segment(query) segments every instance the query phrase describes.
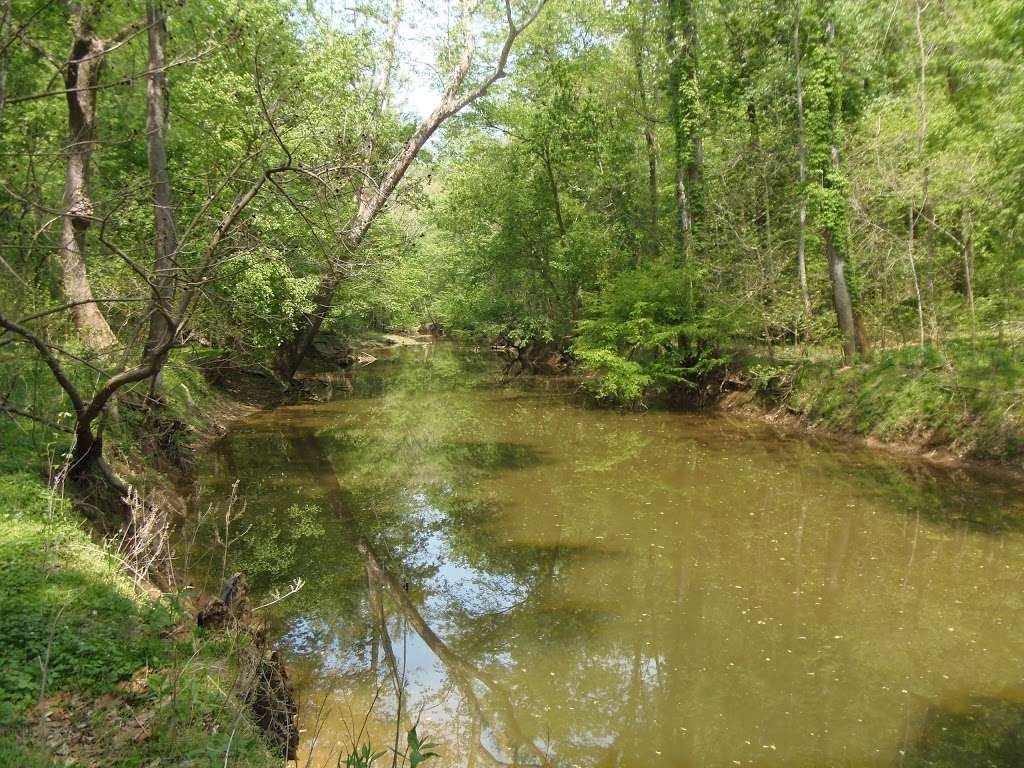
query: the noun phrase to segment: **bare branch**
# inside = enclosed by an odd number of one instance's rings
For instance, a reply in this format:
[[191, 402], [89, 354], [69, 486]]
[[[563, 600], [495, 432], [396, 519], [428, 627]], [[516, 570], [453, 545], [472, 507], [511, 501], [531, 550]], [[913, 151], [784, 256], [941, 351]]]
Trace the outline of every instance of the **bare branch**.
[[305, 584], [303, 578], [296, 578], [291, 582], [286, 590], [282, 592], [279, 588], [274, 590], [270, 594], [271, 600], [253, 608], [253, 612], [266, 608], [278, 603], [299, 592]]
[[0, 401], [0, 412], [4, 412], [16, 416], [25, 418], [48, 427], [54, 430], [73, 434], [73, 430], [27, 411], [11, 405], [6, 399]]
[[25, 327], [8, 319], [0, 313], [0, 326], [5, 329], [22, 337], [35, 348], [51, 371], [58, 383], [68, 396], [71, 401], [76, 414], [80, 420], [86, 409], [83, 400], [77, 389], [72, 383], [54, 354], [50, 351], [49, 347], [41, 338]]
[[140, 302], [148, 301], [148, 299], [139, 297], [111, 297], [109, 298], [94, 298], [86, 300], [71, 302], [39, 312], [21, 319], [18, 322], [22, 324], [29, 322], [79, 306], [86, 304], [96, 304], [117, 303]]

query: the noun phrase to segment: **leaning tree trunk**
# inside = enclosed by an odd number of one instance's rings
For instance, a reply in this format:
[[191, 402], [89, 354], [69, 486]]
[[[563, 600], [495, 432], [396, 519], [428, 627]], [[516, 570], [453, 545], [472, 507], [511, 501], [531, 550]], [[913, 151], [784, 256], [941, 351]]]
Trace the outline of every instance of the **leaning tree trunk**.
[[[389, 164], [379, 185], [360, 184], [356, 196], [357, 210], [343, 243], [343, 252], [353, 253], [358, 249], [374, 221], [384, 208], [422, 148], [444, 122], [470, 104], [486, 95], [489, 89], [506, 74], [506, 67], [514, 44], [519, 35], [534, 22], [547, 1], [539, 0], [521, 22], [515, 22], [510, 12], [507, 17], [507, 32], [494, 67], [477, 86], [466, 91], [465, 82], [473, 63], [476, 47], [471, 16], [475, 3], [463, 2], [461, 23], [464, 40], [462, 51], [450, 80], [439, 102], [429, 116], [423, 120]], [[292, 380], [309, 351], [333, 304], [335, 294], [343, 279], [343, 271], [351, 265], [349, 260], [341, 260], [329, 265], [327, 273], [321, 277], [314, 299], [314, 310], [300, 317], [300, 325], [294, 337], [279, 348], [275, 364], [278, 373], [287, 380]]]
[[[143, 352], [144, 360], [172, 332], [168, 320], [174, 295], [175, 275], [173, 256], [177, 247], [177, 231], [174, 214], [166, 148], [166, 84], [164, 44], [166, 32], [166, 18], [154, 0], [147, 2], [148, 47], [149, 52], [147, 85], [146, 89], [147, 103], [146, 125], [148, 162], [154, 209], [155, 229], [153, 299], [150, 309], [149, 333]], [[150, 384], [150, 398], [155, 399], [159, 393], [163, 368], [162, 361]]]
[[93, 217], [93, 206], [88, 190], [91, 157], [96, 141], [96, 109], [97, 87], [105, 49], [104, 42], [93, 34], [87, 23], [78, 18], [75, 25], [75, 36], [71, 53], [65, 69], [65, 84], [67, 93], [69, 137], [64, 195], [59, 264], [64, 295], [71, 308], [72, 319], [83, 343], [95, 351], [101, 351], [114, 345], [117, 340], [95, 301], [86, 269], [86, 234]]

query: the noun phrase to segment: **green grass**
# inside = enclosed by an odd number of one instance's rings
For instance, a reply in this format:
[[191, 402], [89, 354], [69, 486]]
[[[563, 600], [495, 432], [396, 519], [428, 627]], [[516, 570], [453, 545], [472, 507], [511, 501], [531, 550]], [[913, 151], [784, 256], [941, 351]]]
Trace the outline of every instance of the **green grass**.
[[65, 505], [54, 502], [45, 487], [28, 476], [0, 476], [0, 614], [5, 618], [0, 626], [0, 651], [4, 658], [0, 673], [0, 706], [23, 708], [39, 696], [45, 678], [48, 689], [81, 691], [93, 694], [104, 694], [143, 665], [162, 666], [166, 661], [159, 634], [175, 620], [169, 609], [139, 601], [128, 583], [119, 578], [116, 563], [80, 530]]
[[942, 447], [964, 457], [1018, 463], [1024, 456], [1024, 350], [992, 341], [974, 344], [964, 341], [926, 347], [913, 347], [873, 352], [849, 367], [821, 360], [758, 361], [747, 368], [754, 387], [776, 403], [787, 405], [814, 425], [833, 431], [929, 447]]
[[54, 761], [38, 750], [27, 746], [21, 743], [13, 736], [0, 734], [0, 766], [16, 766], [20, 768], [53, 768], [61, 764]]
[[[230, 742], [228, 766], [280, 766], [243, 712], [234, 685], [238, 678], [238, 651], [247, 638], [199, 633], [189, 615], [178, 608], [179, 595], [152, 597], [127, 579], [109, 546], [93, 541], [80, 514], [47, 487], [46, 476], [70, 445], [69, 435], [31, 421], [0, 415], [0, 628], [0, 766], [62, 766], [68, 756], [80, 758], [79, 763], [132, 768], [154, 765], [222, 766]], [[30, 360], [0, 371], [11, 401], [52, 421], [68, 425], [67, 404], [50, 377]], [[176, 360], [167, 374], [168, 413], [191, 430], [205, 427], [204, 418], [218, 397], [195, 370]], [[138, 412], [122, 407], [120, 422], [110, 428], [108, 448], [148, 475], [154, 473], [138, 460], [144, 450]], [[188, 430], [175, 437], [185, 443]], [[52, 722], [41, 715], [55, 711]]]
[[5, 425], [4, 469], [0, 478], [0, 766], [61, 766], [67, 756], [124, 768], [159, 765], [223, 766], [230, 741], [230, 766], [280, 765], [242, 711], [233, 685], [237, 677], [237, 652], [245, 637], [204, 636], [194, 629], [191, 617], [177, 607], [178, 595], [154, 597], [126, 579], [109, 547], [90, 538], [79, 515], [47, 488], [40, 471], [12, 471], [13, 457], [33, 457], [39, 466], [38, 441], [48, 441], [52, 435]]

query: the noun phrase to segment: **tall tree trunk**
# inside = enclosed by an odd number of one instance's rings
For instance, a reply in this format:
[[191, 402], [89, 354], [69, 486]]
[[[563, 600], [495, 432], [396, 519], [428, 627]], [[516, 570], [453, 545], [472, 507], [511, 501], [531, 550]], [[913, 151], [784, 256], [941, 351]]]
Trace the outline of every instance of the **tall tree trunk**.
[[938, 303], [935, 297], [935, 278], [936, 268], [935, 245], [935, 233], [936, 227], [934, 210], [929, 203], [925, 208], [926, 220], [929, 224], [927, 232], [926, 244], [927, 264], [927, 280], [930, 311], [929, 315], [930, 325], [930, 341], [937, 344], [939, 336]]
[[71, 315], [81, 340], [91, 350], [101, 351], [114, 345], [118, 341], [94, 299], [86, 268], [86, 234], [92, 220], [94, 209], [88, 190], [91, 158], [96, 141], [96, 110], [97, 88], [106, 44], [94, 34], [89, 19], [80, 13], [73, 20], [73, 45], [65, 70], [65, 83], [68, 108], [68, 143], [59, 262], [63, 291], [67, 302], [72, 304]]
[[974, 282], [974, 255], [973, 232], [973, 218], [970, 206], [965, 206], [962, 215], [962, 255], [964, 274], [965, 291], [970, 315], [970, 325], [972, 342], [976, 337], [976, 315], [973, 282]]
[[649, 122], [646, 122], [644, 128], [644, 136], [648, 162], [648, 203], [649, 211], [648, 256], [652, 259], [656, 259], [659, 254], [658, 221], [659, 206], [658, 201], [657, 158], [657, 149], [653, 130]]
[[814, 106], [826, 114], [829, 128], [827, 139], [816, 145], [814, 171], [822, 186], [823, 197], [827, 200], [824, 209], [816, 212], [829, 268], [837, 324], [843, 339], [843, 358], [849, 364], [862, 349], [865, 336], [854, 309], [846, 275], [846, 263], [849, 247], [849, 236], [846, 210], [848, 203], [843, 190], [838, 142], [841, 128], [842, 114], [838, 107], [841, 87], [838, 58], [835, 52], [835, 28], [832, 20], [826, 17], [824, 23], [826, 34], [825, 46], [821, 52], [823, 85], [820, 102]]
[[923, 346], [925, 342], [925, 330], [923, 306], [920, 283], [917, 267], [915, 251], [917, 212], [913, 203], [908, 206], [908, 257], [917, 308], [919, 332], [919, 343]]
[[703, 146], [699, 130], [700, 117], [696, 23], [692, 0], [667, 0], [666, 36], [669, 61], [669, 93], [670, 115], [674, 136], [675, 183], [680, 259], [685, 263], [693, 253], [695, 235], [701, 223]]
[[[154, 296], [150, 311], [149, 332], [143, 355], [144, 359], [172, 332], [168, 320], [174, 295], [175, 277], [174, 255], [178, 238], [173, 207], [166, 147], [166, 120], [167, 116], [164, 42], [166, 33], [166, 17], [154, 0], [148, 0], [147, 7], [148, 43], [147, 112], [146, 116], [147, 156], [154, 208], [155, 230], [154, 259]], [[161, 363], [151, 381], [150, 399], [158, 397], [163, 367]]]
[[836, 247], [833, 234], [830, 229], [826, 228], [822, 231], [833, 291], [833, 301], [839, 328], [843, 337], [843, 354], [845, 362], [851, 362], [858, 351], [858, 333], [852, 303], [845, 276], [845, 258], [840, 250]]
[[647, 81], [644, 70], [644, 43], [646, 36], [641, 28], [631, 28], [632, 48], [640, 107], [648, 169], [648, 201], [647, 234], [645, 240], [645, 254], [648, 259], [656, 259], [659, 251], [658, 233], [657, 149], [647, 89]]
[[927, 136], [927, 107], [926, 78], [927, 58], [921, 21], [924, 8], [919, 0], [915, 0], [915, 29], [919, 53], [918, 88], [919, 126], [917, 140], [917, 151], [918, 161], [922, 166], [921, 189], [921, 202], [916, 212], [911, 205], [910, 236], [910, 259], [918, 307], [920, 339], [921, 346], [925, 344], [925, 336], [924, 315], [919, 276], [916, 268], [915, 245], [918, 229], [917, 225], [922, 215], [927, 218], [929, 199], [929, 169], [925, 151], [925, 144]]
[[[833, 291], [833, 301], [839, 328], [843, 338], [843, 359], [848, 363], [852, 362], [858, 352], [863, 350], [864, 331], [854, 309], [846, 278], [846, 231], [839, 232], [834, 231], [831, 225], [825, 225], [822, 232]], [[835, 172], [839, 173], [839, 154], [838, 147], [833, 145], [831, 149], [833, 168]], [[842, 239], [843, 247], [839, 247], [836, 242], [837, 237]]]
[[547, 142], [546, 138], [542, 147], [542, 158], [552, 198], [553, 211], [560, 236], [564, 237], [567, 231], [565, 226], [561, 204], [560, 191], [554, 171], [549, 148]]
[[[8, 68], [8, 54], [6, 49], [0, 52], [0, 132], [2, 130], [4, 110], [6, 102], [6, 87]], [[2, 5], [2, 12], [0, 12], [0, 40], [7, 41], [8, 28], [13, 26], [11, 16], [11, 10], [12, 0], [3, 0]]]
[[797, 0], [795, 9], [793, 39], [795, 69], [796, 103], [798, 134], [798, 158], [799, 204], [797, 248], [797, 265], [800, 294], [805, 315], [809, 319], [813, 313], [809, 293], [806, 262], [806, 235], [807, 213], [806, 181], [807, 171], [807, 153], [803, 99], [803, 89], [801, 63], [800, 22], [801, 7], [800, 0]]

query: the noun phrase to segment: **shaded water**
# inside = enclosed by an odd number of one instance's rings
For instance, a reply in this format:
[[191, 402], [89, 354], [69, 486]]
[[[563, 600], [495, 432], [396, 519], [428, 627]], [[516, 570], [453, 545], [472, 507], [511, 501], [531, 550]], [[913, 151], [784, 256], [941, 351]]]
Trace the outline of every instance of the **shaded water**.
[[523, 378], [504, 384], [492, 357], [446, 345], [401, 350], [354, 375], [354, 389], [328, 404], [286, 407], [254, 415], [211, 450], [203, 483], [206, 500], [222, 501], [234, 479], [249, 504], [239, 526], [252, 528], [228, 553], [230, 569], [245, 569], [261, 593], [302, 576], [306, 588], [273, 609], [300, 697], [304, 749], [317, 765], [331, 764], [372, 705], [366, 733], [383, 748], [394, 738], [396, 676], [404, 680], [403, 726], [419, 716], [421, 731], [440, 743], [438, 765], [757, 766], [1024, 765], [1020, 711], [1024, 693], [1024, 491], [1018, 484], [876, 455], [861, 448], [781, 435], [765, 427], [718, 417], [671, 413], [631, 414], [581, 408], [557, 380]]

